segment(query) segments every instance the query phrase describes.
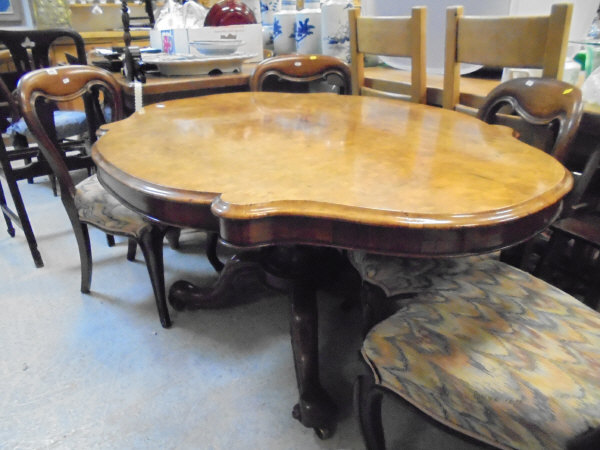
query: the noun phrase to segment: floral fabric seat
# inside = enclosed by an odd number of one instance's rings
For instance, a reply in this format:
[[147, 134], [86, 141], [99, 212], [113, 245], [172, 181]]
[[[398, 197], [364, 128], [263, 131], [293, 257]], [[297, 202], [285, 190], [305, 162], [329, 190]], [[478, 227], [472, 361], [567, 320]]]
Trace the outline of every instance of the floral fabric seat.
[[104, 189], [97, 179], [97, 175], [93, 174], [76, 185], [75, 204], [81, 221], [98, 227], [112, 234], [123, 235], [138, 239], [142, 234], [142, 232], [150, 228], [150, 224], [146, 221], [141, 216], [122, 204], [108, 192]]
[[430, 287], [413, 297], [405, 300], [397, 313], [375, 326], [366, 337], [362, 350], [363, 357], [371, 368], [377, 385], [387, 388], [438, 421], [467, 435], [501, 448], [540, 449], [565, 448], [569, 440], [600, 426], [600, 315], [569, 295], [533, 276], [494, 259], [457, 259], [452, 271], [429, 276]]

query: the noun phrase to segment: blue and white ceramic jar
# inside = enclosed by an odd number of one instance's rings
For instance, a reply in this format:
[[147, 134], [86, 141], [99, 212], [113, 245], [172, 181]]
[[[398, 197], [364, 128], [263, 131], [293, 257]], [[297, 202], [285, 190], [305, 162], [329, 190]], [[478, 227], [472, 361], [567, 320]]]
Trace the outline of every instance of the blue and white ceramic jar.
[[354, 7], [352, 0], [326, 0], [321, 6], [322, 13], [321, 24], [321, 48], [323, 54], [336, 57], [346, 62], [350, 63], [350, 34], [349, 27], [348, 10]]
[[274, 13], [273, 30], [273, 38], [274, 54], [277, 55], [295, 53], [296, 49], [295, 31], [296, 17], [296, 0], [281, 0], [281, 11]]
[[274, 14], [281, 10], [281, 0], [260, 0], [260, 5], [262, 21], [262, 25], [273, 25], [274, 21]]
[[303, 9], [296, 14], [296, 52], [300, 54], [321, 54], [321, 9], [319, 0], [305, 0]]

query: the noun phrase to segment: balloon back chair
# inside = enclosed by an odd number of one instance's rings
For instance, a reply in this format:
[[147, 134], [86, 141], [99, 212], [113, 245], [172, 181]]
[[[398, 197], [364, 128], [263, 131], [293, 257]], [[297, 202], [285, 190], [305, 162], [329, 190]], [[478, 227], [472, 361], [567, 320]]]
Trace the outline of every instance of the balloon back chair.
[[[50, 29], [46, 30], [0, 30], [0, 42], [9, 50], [14, 70], [0, 74], [0, 99], [3, 107], [0, 116], [1, 127], [8, 139], [0, 144], [0, 162], [3, 175], [14, 203], [14, 211], [8, 206], [0, 183], [0, 203], [7, 226], [8, 233], [14, 237], [15, 233], [13, 222], [22, 229], [29, 246], [36, 267], [43, 267], [43, 261], [34, 234], [17, 182], [26, 179], [31, 183], [35, 177], [49, 175], [56, 196], [55, 180], [48, 165], [40, 155], [36, 145], [30, 142], [31, 134], [25, 122], [20, 116], [19, 109], [12, 95], [18, 81], [24, 74], [36, 69], [51, 66], [50, 47], [58, 39], [69, 39], [74, 45], [78, 56], [72, 58], [79, 64], [86, 64], [86, 57], [83, 39], [76, 31], [64, 29]], [[54, 121], [61, 148], [68, 157], [66, 161], [70, 170], [93, 167], [93, 162], [85, 152], [85, 146], [79, 137], [89, 132], [84, 111], [62, 109], [54, 111]]]
[[[548, 153], [564, 164], [568, 160], [570, 145], [578, 130], [583, 114], [583, 103], [581, 91], [572, 85], [555, 79], [517, 78], [500, 84], [490, 92], [478, 112], [478, 117], [488, 123], [505, 125], [514, 129], [516, 135], [519, 139]], [[545, 246], [548, 239], [547, 233], [543, 233], [524, 243], [502, 252], [501, 259], [523, 269], [531, 270], [536, 258]], [[576, 178], [576, 187], [564, 202], [562, 215], [568, 215], [575, 203], [580, 203], [575, 198], [589, 181], [589, 176], [585, 170], [586, 175]]]
[[355, 393], [363, 435], [369, 449], [384, 449], [386, 442], [381, 414], [383, 395], [388, 392], [398, 396], [423, 413], [424, 422], [433, 423], [439, 427], [475, 439], [479, 444], [508, 449], [600, 449], [600, 315], [576, 299], [528, 273], [495, 259], [482, 257], [469, 257], [452, 260], [427, 275], [431, 286], [416, 296], [404, 299], [401, 308], [393, 315], [373, 327], [363, 342], [362, 355], [372, 373], [358, 378]]
[[[576, 133], [583, 114], [583, 105], [581, 91], [572, 85], [554, 79], [520, 78], [502, 83], [490, 92], [478, 113], [478, 117], [487, 123], [504, 125], [511, 127], [518, 138], [549, 153], [561, 161], [567, 158], [571, 142]], [[365, 331], [395, 311], [396, 305], [391, 299], [398, 296], [411, 295], [429, 285], [428, 277], [430, 272], [440, 270], [448, 263], [443, 259], [425, 259], [403, 258], [365, 253], [366, 252], [349, 252], [350, 260], [361, 276], [367, 283], [363, 297], [363, 309], [365, 316]], [[540, 236], [501, 252], [501, 259], [518, 267], [525, 268], [547, 240], [546, 236]], [[589, 176], [576, 179], [575, 193], [583, 188], [580, 183], [587, 185]], [[576, 195], [566, 197], [564, 211], [570, 210]]]
[[257, 64], [250, 80], [250, 90], [255, 91], [288, 92], [330, 92], [349, 95], [351, 87], [351, 77], [349, 67], [342, 61], [336, 57], [324, 55], [309, 55], [292, 54], [272, 57], [264, 60]]
[[119, 87], [112, 75], [103, 69], [90, 66], [64, 66], [30, 72], [21, 79], [18, 86], [18, 99], [22, 115], [59, 183], [61, 198], [74, 231], [79, 250], [81, 265], [81, 291], [85, 293], [90, 291], [92, 272], [92, 259], [88, 224], [108, 233], [129, 238], [128, 260], [135, 254], [135, 243], [139, 244], [142, 249], [152, 284], [160, 320], [163, 327], [169, 327], [171, 323], [166, 303], [162, 243], [167, 228], [148, 221], [138, 214], [127, 208], [102, 187], [95, 174], [75, 185], [59, 148], [51, 112], [47, 107], [47, 101], [56, 102], [72, 101], [77, 98], [87, 96], [92, 107], [88, 113], [88, 122], [94, 130], [105, 122], [109, 111], [111, 120], [122, 119], [122, 100]]
[[[425, 259], [398, 258], [354, 251], [351, 261], [362, 277], [366, 337], [361, 351], [374, 377], [361, 377], [356, 386], [356, 396], [363, 433], [369, 449], [386, 448], [381, 416], [382, 392], [395, 393], [443, 425], [486, 444], [501, 448], [560, 448], [590, 439], [597, 445], [599, 430], [587, 432], [600, 426], [600, 377], [594, 368], [600, 354], [599, 315], [571, 296], [523, 271], [487, 255], [457, 258]], [[538, 146], [562, 161], [568, 155], [569, 143], [576, 131], [582, 115], [581, 93], [576, 87], [552, 79], [515, 79], [500, 85], [490, 93], [479, 112], [481, 120], [512, 126], [519, 138]]]
[[600, 198], [597, 181], [594, 181], [600, 165], [600, 149], [596, 149], [589, 158], [580, 177], [577, 181], [576, 185], [570, 196], [564, 212], [559, 219], [551, 225], [549, 243], [540, 251], [541, 256], [535, 268], [533, 273], [553, 283], [562, 284], [571, 291], [581, 296], [585, 304], [595, 309], [600, 305]]

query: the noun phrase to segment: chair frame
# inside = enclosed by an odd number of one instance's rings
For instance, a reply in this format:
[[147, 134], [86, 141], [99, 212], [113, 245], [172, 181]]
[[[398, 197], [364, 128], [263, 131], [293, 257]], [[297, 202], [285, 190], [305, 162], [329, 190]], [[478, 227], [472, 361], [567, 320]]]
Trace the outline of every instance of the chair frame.
[[[524, 141], [546, 152], [564, 164], [569, 155], [570, 145], [576, 134], [583, 115], [583, 103], [581, 90], [567, 83], [553, 78], [517, 78], [500, 84], [490, 92], [478, 112], [477, 117], [488, 123], [505, 125], [513, 128], [520, 137], [528, 137]], [[541, 241], [535, 238], [501, 252], [501, 260], [526, 270], [531, 256]], [[573, 204], [579, 202], [581, 183], [589, 183], [588, 176], [577, 179], [574, 190], [564, 200], [561, 216], [564, 217], [571, 209]], [[552, 144], [544, 146], [544, 142], [537, 138], [539, 134], [527, 128], [545, 127], [546, 131], [552, 131]], [[507, 105], [511, 109], [508, 111], [503, 110]]]
[[[49, 175], [54, 193], [56, 194], [55, 178], [36, 145], [28, 143], [24, 136], [16, 135], [13, 140], [12, 145], [7, 148], [3, 141], [0, 145], [0, 165], [14, 204], [14, 212], [8, 205], [0, 183], [0, 207], [7, 225], [7, 230], [11, 238], [15, 236], [14, 222], [23, 231], [36, 267], [40, 268], [44, 265], [26, 209], [17, 182], [26, 178], [31, 184], [34, 177]], [[20, 119], [19, 110], [10, 88], [6, 83], [10, 83], [14, 89], [19, 78], [26, 73], [38, 68], [50, 66], [49, 48], [56, 39], [67, 37], [74, 42], [77, 53], [77, 61], [81, 64], [87, 63], [83, 38], [75, 31], [64, 29], [50, 29], [48, 30], [0, 30], [0, 41], [8, 48], [15, 66], [15, 72], [4, 74], [0, 82], [0, 95], [4, 100], [7, 111], [13, 123]], [[69, 166], [71, 170], [94, 167], [90, 157], [69, 158]], [[71, 142], [65, 150], [80, 146], [80, 142]], [[24, 166], [14, 167], [12, 162], [23, 161]]]
[[[427, 12], [426, 7], [412, 7], [411, 16], [379, 17], [366, 17], [360, 16], [360, 9], [356, 8], [349, 10], [352, 89], [353, 95], [367, 95], [391, 98], [407, 99], [417, 103], [426, 103], [426, 20]], [[364, 54], [410, 57], [412, 64], [410, 87], [404, 83], [381, 80], [373, 80], [365, 81], [364, 68]]]
[[479, 110], [477, 117], [487, 123], [508, 125], [514, 128], [518, 127], [518, 123], [505, 113], [499, 114], [503, 106], [508, 106], [529, 125], [535, 126], [557, 124], [553, 145], [547, 149], [541, 148], [559, 161], [564, 162], [569, 150], [569, 146], [576, 134], [583, 115], [583, 103], [581, 91], [577, 88], [567, 83], [556, 79], [518, 78], [500, 84], [489, 93]]
[[[543, 78], [562, 78], [567, 47], [569, 31], [573, 8], [573, 4], [553, 4], [550, 16], [532, 16], [528, 17], [514, 16], [491, 17], [485, 16], [464, 16], [462, 6], [449, 7], [447, 11], [443, 101], [443, 108], [454, 109], [460, 102], [460, 63], [471, 63], [500, 68], [513, 67], [541, 68]], [[510, 38], [506, 31], [510, 29]]]
[[[562, 216], [550, 226], [551, 234], [549, 241], [541, 254], [540, 259], [533, 271], [535, 275], [547, 280], [551, 278], [551, 262], [566, 246], [569, 240], [573, 239], [578, 243], [600, 250], [600, 235], [597, 226], [600, 221], [600, 200], [588, 194], [594, 177], [600, 167], [600, 146], [595, 151], [590, 155], [580, 176], [576, 181], [574, 188], [569, 195]], [[600, 304], [600, 277], [592, 275], [590, 279], [586, 280], [589, 284], [583, 294], [583, 303], [596, 310]]]
[[309, 55], [292, 54], [272, 57], [264, 60], [258, 63], [250, 79], [250, 91], [262, 91], [266, 80], [272, 76], [276, 76], [280, 79], [296, 83], [305, 83], [320, 80], [325, 80], [332, 75], [340, 77], [344, 84], [344, 94], [350, 94], [351, 78], [350, 68], [341, 60], [335, 57], [326, 55]]
[[[129, 15], [128, 0], [121, 0], [121, 15], [123, 26], [123, 39], [126, 47], [130, 47], [132, 38], [130, 33], [131, 21], [136, 21], [136, 22], [141, 20], [150, 22], [146, 26], [151, 29], [155, 26], [155, 20], [154, 13], [152, 7], [152, 0], [144, 0], [145, 10], [147, 17], [141, 16], [142, 17], [135, 16], [133, 17]], [[140, 26], [138, 23], [136, 26]]]
[[[87, 223], [79, 215], [75, 202], [76, 189], [66, 164], [58, 147], [56, 137], [42, 124], [47, 123], [48, 117], [42, 117], [48, 113], [47, 108], [41, 108], [41, 118], [38, 114], [40, 108], [37, 104], [38, 100], [69, 101], [92, 93], [92, 89], [100, 87], [108, 94], [112, 103], [113, 120], [120, 120], [123, 113], [121, 91], [117, 82], [109, 72], [93, 66], [73, 66], [57, 67], [51, 71], [42, 69], [28, 73], [19, 81], [18, 96], [21, 112], [30, 130], [39, 143], [41, 150], [58, 180], [60, 187], [61, 199], [71, 223], [77, 241], [81, 263], [81, 291], [87, 294], [90, 290], [92, 274], [92, 257]], [[168, 328], [171, 324], [166, 301], [164, 275], [162, 242], [167, 230], [166, 226], [148, 221], [148, 225], [141, 230], [138, 237], [89, 223], [105, 232], [128, 237], [130, 245], [133, 238], [142, 249], [152, 284], [159, 316], [163, 327]], [[95, 113], [100, 111], [98, 103], [93, 101], [94, 107], [88, 119], [90, 126], [97, 128], [104, 121]], [[136, 246], [128, 245], [128, 259], [132, 258], [132, 249]], [[66, 84], [57, 82], [58, 79], [69, 80]]]

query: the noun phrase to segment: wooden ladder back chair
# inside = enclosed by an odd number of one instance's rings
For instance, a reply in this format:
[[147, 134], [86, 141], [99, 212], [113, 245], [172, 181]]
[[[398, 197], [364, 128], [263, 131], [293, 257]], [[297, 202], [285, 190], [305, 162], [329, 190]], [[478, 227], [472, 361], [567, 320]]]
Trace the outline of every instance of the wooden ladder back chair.
[[299, 92], [308, 92], [315, 88], [315, 82], [318, 83], [316, 90], [350, 95], [351, 79], [350, 69], [347, 64], [335, 57], [326, 55], [307, 55], [292, 54], [272, 57], [264, 60], [257, 64], [250, 80], [250, 91]]
[[[350, 9], [349, 14], [352, 81], [352, 91], [354, 95], [366, 95], [409, 100], [418, 103], [426, 103], [426, 15], [427, 11], [425, 7], [413, 7], [411, 16], [379, 17], [366, 17], [360, 16], [360, 9]], [[382, 80], [373, 80], [365, 81], [364, 68], [364, 54], [388, 56], [411, 57], [411, 86], [402, 83]]]
[[533, 68], [542, 69], [542, 77], [561, 79], [566, 54], [570, 24], [573, 8], [573, 4], [553, 4], [550, 16], [504, 16], [500, 17], [482, 16], [463, 16], [463, 7], [458, 6], [447, 8], [443, 104], [443, 108], [454, 109], [460, 102], [460, 63], [481, 64], [485, 66], [499, 68], [510, 67]]
[[110, 73], [97, 67], [73, 65], [39, 70], [28, 73], [18, 83], [18, 99], [21, 112], [60, 185], [61, 199], [71, 223], [78, 245], [81, 263], [81, 291], [85, 293], [90, 291], [92, 272], [92, 259], [90, 242], [87, 225], [91, 225], [111, 235], [119, 235], [129, 238], [128, 260], [134, 258], [136, 242], [142, 249], [152, 284], [162, 327], [169, 327], [171, 323], [166, 303], [162, 248], [162, 242], [167, 228], [150, 222], [123, 205], [101, 186], [95, 174], [75, 185], [57, 141], [51, 113], [47, 106], [47, 100], [54, 102], [70, 101], [86, 95], [94, 106], [88, 110], [88, 122], [96, 129], [107, 120], [110, 109], [110, 119], [114, 121], [122, 119], [122, 99], [119, 85]]

